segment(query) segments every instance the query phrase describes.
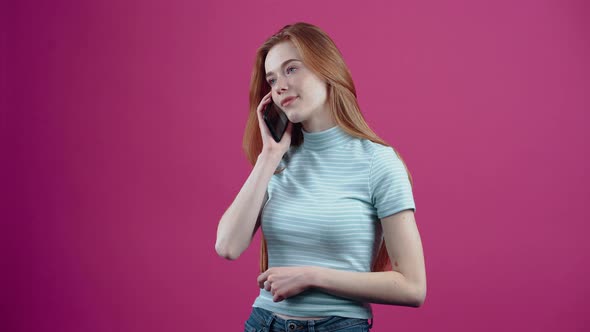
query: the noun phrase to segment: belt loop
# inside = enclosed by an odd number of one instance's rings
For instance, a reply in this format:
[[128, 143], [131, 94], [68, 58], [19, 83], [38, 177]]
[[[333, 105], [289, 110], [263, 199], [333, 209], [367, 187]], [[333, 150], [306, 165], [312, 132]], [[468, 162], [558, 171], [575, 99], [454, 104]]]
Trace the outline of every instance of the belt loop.
[[275, 316], [271, 311], [270, 314], [267, 320], [266, 319], [266, 324], [265, 329], [270, 332], [271, 330], [271, 325], [274, 320], [275, 320]]
[[374, 318], [372, 317], [371, 316], [369, 327], [369, 329], [371, 329], [373, 325]]
[[308, 332], [315, 332], [315, 320], [308, 320]]

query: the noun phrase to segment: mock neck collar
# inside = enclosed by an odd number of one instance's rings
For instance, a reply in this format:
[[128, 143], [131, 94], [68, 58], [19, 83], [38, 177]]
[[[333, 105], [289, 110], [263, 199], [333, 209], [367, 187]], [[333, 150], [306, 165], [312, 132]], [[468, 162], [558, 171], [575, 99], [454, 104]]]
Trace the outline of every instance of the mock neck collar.
[[303, 139], [303, 147], [310, 150], [322, 150], [331, 147], [337, 146], [342, 144], [354, 138], [347, 133], [337, 125], [325, 130], [317, 132], [306, 132], [302, 127]]

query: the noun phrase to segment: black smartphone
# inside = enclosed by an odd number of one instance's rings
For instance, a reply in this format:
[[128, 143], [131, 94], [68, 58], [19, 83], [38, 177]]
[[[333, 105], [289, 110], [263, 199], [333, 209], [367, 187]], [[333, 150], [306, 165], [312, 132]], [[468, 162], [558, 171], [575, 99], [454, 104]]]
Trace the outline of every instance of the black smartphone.
[[286, 130], [289, 121], [285, 113], [277, 107], [272, 100], [265, 108], [263, 112], [263, 118], [271, 134], [276, 142], [280, 142], [280, 141]]

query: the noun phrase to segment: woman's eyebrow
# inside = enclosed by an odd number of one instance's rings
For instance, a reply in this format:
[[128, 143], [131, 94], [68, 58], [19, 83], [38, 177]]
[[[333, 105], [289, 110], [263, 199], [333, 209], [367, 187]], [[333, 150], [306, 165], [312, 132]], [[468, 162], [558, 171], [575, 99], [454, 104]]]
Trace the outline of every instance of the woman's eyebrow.
[[[293, 61], [301, 61], [298, 59], [291, 59], [284, 61], [281, 65], [281, 67], [283, 67], [287, 64]], [[272, 75], [275, 74], [271, 71], [266, 74], [266, 78], [267, 78]]]

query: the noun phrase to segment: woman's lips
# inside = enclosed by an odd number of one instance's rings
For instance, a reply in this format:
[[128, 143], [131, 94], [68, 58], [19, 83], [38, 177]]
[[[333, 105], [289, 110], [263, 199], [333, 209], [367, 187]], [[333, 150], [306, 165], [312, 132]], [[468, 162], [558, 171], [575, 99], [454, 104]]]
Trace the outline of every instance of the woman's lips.
[[289, 98], [285, 101], [283, 101], [282, 106], [284, 107], [288, 106], [292, 103], [294, 103], [292, 102], [298, 98], [299, 97], [293, 97]]

